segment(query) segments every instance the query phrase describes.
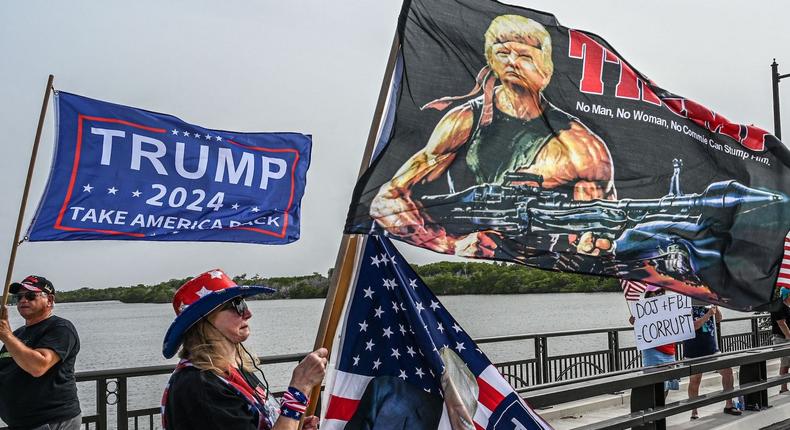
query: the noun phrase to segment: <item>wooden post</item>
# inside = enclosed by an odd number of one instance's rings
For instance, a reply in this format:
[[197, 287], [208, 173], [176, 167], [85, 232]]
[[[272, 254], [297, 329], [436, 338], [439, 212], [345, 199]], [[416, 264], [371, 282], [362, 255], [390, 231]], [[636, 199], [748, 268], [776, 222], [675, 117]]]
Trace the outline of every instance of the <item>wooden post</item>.
[[13, 241], [6, 274], [1, 305], [4, 307], [7, 303], [10, 284], [14, 266], [16, 254], [19, 243], [19, 239], [29, 192], [30, 185], [38, 151], [43, 125], [48, 105], [50, 93], [52, 89], [54, 77], [53, 75], [49, 75], [46, 87], [35, 137], [22, 198], [19, 211], [15, 234]]
[[[351, 279], [357, 267], [356, 257], [357, 247], [359, 242], [358, 235], [343, 234], [325, 303], [314, 347], [317, 349], [323, 347], [331, 352], [335, 336], [350, 285]], [[359, 179], [369, 165], [377, 139], [392, 78], [399, 50], [399, 39], [396, 31], [380, 90], [378, 101], [358, 174]], [[319, 383], [310, 394], [310, 399], [316, 399], [320, 394], [321, 387]], [[312, 401], [308, 407], [305, 416], [314, 415], [316, 401]]]

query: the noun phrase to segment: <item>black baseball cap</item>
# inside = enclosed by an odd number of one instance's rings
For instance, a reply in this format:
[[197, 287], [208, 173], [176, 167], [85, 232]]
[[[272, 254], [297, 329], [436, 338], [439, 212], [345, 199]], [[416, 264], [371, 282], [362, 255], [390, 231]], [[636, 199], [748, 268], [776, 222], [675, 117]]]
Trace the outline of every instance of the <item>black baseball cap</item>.
[[20, 282], [11, 283], [9, 290], [11, 294], [16, 294], [22, 289], [39, 292], [44, 292], [50, 295], [55, 295], [55, 290], [53, 285], [50, 281], [43, 277], [35, 275], [29, 275]]

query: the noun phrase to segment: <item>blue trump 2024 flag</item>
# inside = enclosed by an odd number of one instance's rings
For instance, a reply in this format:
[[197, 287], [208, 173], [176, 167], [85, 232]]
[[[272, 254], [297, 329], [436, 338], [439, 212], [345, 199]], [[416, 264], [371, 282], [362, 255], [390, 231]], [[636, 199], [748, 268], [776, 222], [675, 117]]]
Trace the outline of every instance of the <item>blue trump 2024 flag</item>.
[[520, 397], [397, 251], [389, 239], [383, 236], [369, 236], [347, 310], [334, 382], [328, 390], [330, 397], [322, 426], [323, 430], [392, 429], [458, 429], [519, 430], [551, 428]]
[[209, 129], [187, 123], [173, 116], [95, 100], [58, 91], [55, 96], [57, 111], [57, 138], [54, 159], [46, 189], [28, 233], [29, 241], [116, 239], [121, 240], [212, 241], [283, 244], [298, 240], [300, 233], [300, 206], [310, 162], [311, 136], [297, 133], [245, 133]]

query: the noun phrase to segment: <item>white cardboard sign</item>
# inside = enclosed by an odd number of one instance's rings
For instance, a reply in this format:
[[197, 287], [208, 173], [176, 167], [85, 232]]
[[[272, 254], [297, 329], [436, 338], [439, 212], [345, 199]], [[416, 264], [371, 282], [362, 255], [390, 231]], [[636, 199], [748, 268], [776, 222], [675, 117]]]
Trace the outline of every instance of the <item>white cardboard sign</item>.
[[641, 351], [663, 345], [676, 342], [695, 337], [695, 331], [693, 325], [693, 319], [691, 311], [691, 298], [686, 296], [673, 293], [669, 293], [653, 297], [629, 303], [632, 314], [635, 318], [634, 329], [637, 349]]

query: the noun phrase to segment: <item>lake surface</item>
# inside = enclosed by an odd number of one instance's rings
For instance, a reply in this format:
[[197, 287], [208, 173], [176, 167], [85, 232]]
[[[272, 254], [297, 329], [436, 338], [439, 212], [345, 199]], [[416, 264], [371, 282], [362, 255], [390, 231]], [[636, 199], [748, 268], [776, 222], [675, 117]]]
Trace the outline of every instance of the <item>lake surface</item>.
[[[439, 297], [443, 304], [473, 338], [506, 335], [628, 326], [629, 311], [620, 293], [571, 293], [561, 294], [485, 295], [447, 296]], [[56, 303], [55, 313], [73, 322], [79, 333], [82, 345], [76, 366], [78, 371], [134, 367], [176, 363], [177, 359], [165, 360], [161, 353], [163, 335], [175, 315], [170, 304], [125, 304], [118, 302]], [[249, 301], [253, 316], [249, 323], [252, 335], [245, 345], [256, 355], [274, 355], [310, 351], [313, 345], [324, 302], [323, 299]], [[586, 335], [549, 340], [550, 355], [602, 349], [607, 349], [606, 335]], [[167, 377], [156, 378], [140, 378], [130, 381], [130, 402], [132, 406], [156, 406]], [[494, 345], [484, 344], [482, 348], [494, 362], [532, 356], [532, 340]], [[266, 375], [273, 388], [281, 388], [287, 385], [293, 364], [265, 366]], [[88, 412], [93, 411], [92, 385], [80, 384], [80, 393], [84, 395], [83, 408]], [[748, 331], [750, 326], [747, 322], [724, 325], [723, 332]], [[12, 308], [10, 322], [14, 329], [24, 322]], [[623, 332], [620, 337], [621, 346], [633, 345], [633, 336]], [[749, 315], [722, 308], [725, 319]]]

